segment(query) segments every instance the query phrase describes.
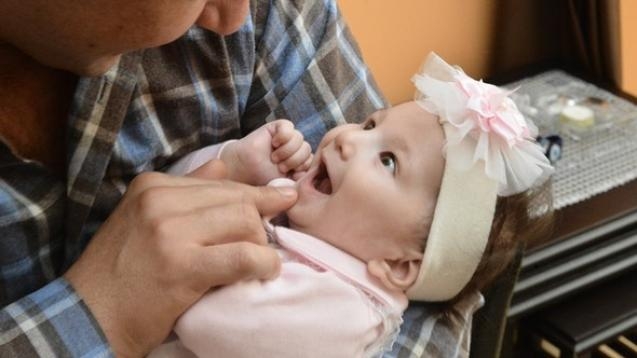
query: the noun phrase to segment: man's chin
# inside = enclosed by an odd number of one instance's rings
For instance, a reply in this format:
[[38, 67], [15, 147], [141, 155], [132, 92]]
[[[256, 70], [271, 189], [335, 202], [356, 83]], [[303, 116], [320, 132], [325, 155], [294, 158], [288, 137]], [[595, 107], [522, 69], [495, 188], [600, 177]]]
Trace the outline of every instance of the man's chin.
[[77, 60], [73, 61], [67, 58], [57, 61], [45, 60], [40, 62], [47, 66], [58, 69], [70, 72], [77, 75], [85, 77], [97, 77], [104, 74], [115, 65], [119, 62], [121, 55], [113, 55], [111, 56], [104, 56], [97, 58]]
[[105, 56], [85, 64], [73, 64], [65, 69], [81, 76], [88, 77], [95, 77], [100, 76], [107, 72], [111, 68], [119, 62], [121, 55], [116, 55], [114, 56]]

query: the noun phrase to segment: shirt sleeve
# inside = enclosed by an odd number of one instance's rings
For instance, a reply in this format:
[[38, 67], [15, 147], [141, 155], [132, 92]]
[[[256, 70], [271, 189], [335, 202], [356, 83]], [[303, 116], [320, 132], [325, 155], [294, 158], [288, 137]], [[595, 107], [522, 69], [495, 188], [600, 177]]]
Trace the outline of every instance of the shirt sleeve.
[[0, 311], [0, 356], [5, 357], [113, 357], [106, 339], [88, 309], [65, 279], [59, 278], [38, 290], [7, 306]]
[[469, 357], [472, 320], [473, 315], [484, 303], [484, 297], [476, 291], [466, 295], [452, 306], [445, 304], [437, 304], [417, 302], [412, 302], [404, 314], [404, 322], [401, 328], [401, 332], [391, 352], [387, 353], [384, 357], [395, 357], [408, 358], [429, 357], [462, 358]]
[[107, 356], [111, 354], [99, 327], [87, 308], [66, 280], [57, 277], [61, 271], [64, 245], [64, 186], [39, 165], [19, 159], [1, 139], [0, 142], [0, 308], [0, 332], [0, 357], [58, 357]]

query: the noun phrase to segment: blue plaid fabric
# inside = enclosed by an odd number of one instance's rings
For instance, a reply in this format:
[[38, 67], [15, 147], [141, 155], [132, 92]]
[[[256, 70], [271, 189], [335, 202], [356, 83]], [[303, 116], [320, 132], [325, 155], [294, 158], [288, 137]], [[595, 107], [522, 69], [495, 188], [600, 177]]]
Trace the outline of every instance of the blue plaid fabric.
[[[162, 170], [185, 154], [207, 145], [242, 136], [270, 120], [283, 117], [292, 120], [314, 148], [329, 128], [346, 121], [357, 121], [386, 104], [361, 57], [360, 53], [333, 0], [254, 0], [251, 4], [251, 14], [239, 32], [225, 37], [194, 27], [178, 40], [162, 47], [125, 54], [118, 64], [101, 77], [79, 79], [68, 124], [68, 165], [66, 182], [59, 180], [38, 164], [18, 158], [0, 140], [0, 300], [5, 308], [0, 311], [0, 357], [95, 357], [112, 355], [105, 337], [88, 309], [61, 275], [77, 258], [92, 236], [116, 205], [134, 176], [145, 171]], [[472, 308], [464, 308], [457, 321], [438, 319], [425, 304], [410, 308], [403, 331], [390, 356], [418, 357], [434, 351], [445, 357], [466, 356]], [[443, 348], [436, 348], [435, 332], [447, 332]]]

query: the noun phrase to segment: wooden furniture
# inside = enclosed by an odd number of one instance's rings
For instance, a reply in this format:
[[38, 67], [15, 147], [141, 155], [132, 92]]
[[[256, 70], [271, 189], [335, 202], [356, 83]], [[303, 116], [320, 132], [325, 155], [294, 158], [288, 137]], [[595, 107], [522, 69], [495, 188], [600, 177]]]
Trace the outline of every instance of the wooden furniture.
[[[503, 356], [517, 357], [534, 352], [538, 343], [537, 338], [544, 338], [555, 346], [561, 347], [562, 356], [576, 356], [575, 345], [578, 351], [587, 352], [605, 341], [614, 339], [619, 334], [637, 327], [637, 300], [628, 305], [624, 304], [626, 294], [614, 293], [607, 286], [622, 286], [624, 291], [631, 289], [637, 293], [637, 202], [637, 180], [572, 206], [558, 212], [557, 232], [546, 244], [529, 249], [523, 257], [507, 315], [507, 327], [504, 341]], [[599, 327], [587, 327], [589, 332], [573, 338], [573, 350], [569, 351], [557, 342], [550, 342], [564, 332], [557, 332], [553, 335], [546, 335], [553, 329], [559, 329], [555, 314], [575, 305], [583, 316], [588, 310], [608, 313], [598, 318]], [[609, 326], [605, 323], [623, 315], [627, 316], [615, 325]], [[587, 306], [578, 303], [592, 297], [596, 298]], [[576, 310], [561, 318], [577, 317]], [[619, 306], [623, 307], [624, 312], [612, 311]]]
[[[615, 342], [622, 333], [629, 335], [637, 328], [637, 299], [631, 300], [626, 297], [637, 292], [637, 217], [637, 179], [626, 184], [557, 211], [555, 233], [544, 242], [527, 248], [522, 258], [506, 316], [506, 326], [502, 343], [501, 357], [536, 357], [541, 355], [566, 357], [603, 356], [613, 357], [612, 353], [600, 351], [606, 342]], [[635, 99], [614, 91], [636, 103]], [[544, 342], [546, 349], [536, 350]], [[629, 350], [628, 357], [637, 357], [637, 351], [632, 356]]]
[[[498, 357], [539, 357], [552, 355], [537, 350], [539, 342], [537, 338], [550, 332], [565, 335], [584, 332], [568, 331], [567, 327], [551, 317], [557, 312], [567, 311], [560, 317], [564, 319], [578, 314], [575, 309], [605, 313], [597, 316], [600, 327], [586, 326], [591, 335], [581, 334], [572, 341], [591, 339], [576, 348], [584, 355], [565, 348], [564, 341], [553, 342], [561, 346], [561, 357], [576, 356], [606, 356], [596, 350], [599, 342], [616, 341], [619, 332], [632, 332], [631, 327], [636, 318], [630, 304], [622, 306], [621, 294], [599, 293], [614, 285], [637, 291], [637, 265], [637, 179], [626, 184], [557, 211], [555, 232], [544, 241], [528, 247], [485, 294], [486, 304], [474, 317], [471, 351], [471, 357], [483, 358]], [[551, 63], [534, 66], [488, 80], [495, 84], [506, 84], [529, 75], [536, 74], [555, 67]], [[602, 83], [601, 87], [636, 104], [637, 99]], [[595, 296], [595, 303], [585, 303], [591, 296]], [[605, 325], [613, 320], [623, 323]]]
[[527, 355], [534, 356], [567, 357], [637, 357], [637, 289], [635, 289], [635, 275], [637, 271], [633, 269], [617, 277], [604, 282], [540, 311], [542, 313], [533, 315], [524, 323], [525, 330], [521, 335]]

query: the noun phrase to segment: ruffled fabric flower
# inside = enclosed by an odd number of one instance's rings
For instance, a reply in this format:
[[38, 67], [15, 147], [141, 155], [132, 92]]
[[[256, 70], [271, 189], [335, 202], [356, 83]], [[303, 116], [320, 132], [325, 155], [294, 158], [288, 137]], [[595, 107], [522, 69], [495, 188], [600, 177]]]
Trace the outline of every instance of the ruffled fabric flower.
[[498, 182], [498, 195], [506, 196], [522, 192], [545, 181], [553, 172], [553, 168], [535, 140], [537, 130], [533, 124], [526, 121], [509, 95], [511, 93], [496, 86], [472, 79], [460, 69], [449, 65], [435, 54], [430, 54], [422, 71], [411, 78], [419, 91], [417, 99], [421, 106], [433, 114], [438, 115], [445, 128], [446, 140], [445, 152], [456, 151], [461, 154], [454, 157], [453, 162], [447, 161], [447, 165], [453, 165], [459, 170], [468, 170], [478, 161], [484, 161], [487, 176]]

